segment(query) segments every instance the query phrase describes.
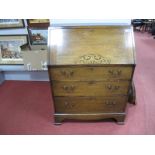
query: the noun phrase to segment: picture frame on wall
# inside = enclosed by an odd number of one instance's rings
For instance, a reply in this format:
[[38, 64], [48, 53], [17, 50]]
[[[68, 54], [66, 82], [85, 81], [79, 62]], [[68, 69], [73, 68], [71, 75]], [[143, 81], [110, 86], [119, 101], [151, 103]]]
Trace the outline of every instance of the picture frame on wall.
[[24, 28], [25, 27], [24, 20], [22, 19], [0, 19], [0, 29], [4, 29], [17, 28]]
[[10, 64], [23, 64], [23, 59], [21, 50], [21, 46], [28, 44], [28, 36], [26, 35], [0, 35], [0, 64], [5, 64], [9, 65]]
[[33, 29], [30, 28], [28, 29], [30, 38], [31, 45], [47, 45], [48, 35], [48, 30], [46, 29], [37, 29], [31, 28]]
[[29, 27], [30, 27], [33, 28], [31, 27], [38, 28], [48, 28], [50, 24], [50, 20], [48, 19], [27, 19], [28, 28]]

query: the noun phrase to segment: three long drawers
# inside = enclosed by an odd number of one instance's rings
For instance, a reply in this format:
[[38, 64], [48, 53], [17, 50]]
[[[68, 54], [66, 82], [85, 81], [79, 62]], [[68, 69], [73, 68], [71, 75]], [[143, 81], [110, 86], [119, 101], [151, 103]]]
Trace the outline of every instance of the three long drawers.
[[[55, 117], [58, 122], [65, 117], [70, 118], [74, 118], [78, 116], [81, 118], [87, 115], [90, 117], [95, 114], [99, 117], [105, 118], [110, 117], [114, 117], [117, 119], [123, 119], [125, 116], [125, 108], [127, 103], [129, 88], [130, 88], [132, 76], [134, 68], [130, 65], [124, 66], [112, 66], [110, 65], [108, 66], [49, 66], [49, 73], [51, 84], [54, 100], [55, 113]], [[105, 115], [103, 116], [100, 115]]]

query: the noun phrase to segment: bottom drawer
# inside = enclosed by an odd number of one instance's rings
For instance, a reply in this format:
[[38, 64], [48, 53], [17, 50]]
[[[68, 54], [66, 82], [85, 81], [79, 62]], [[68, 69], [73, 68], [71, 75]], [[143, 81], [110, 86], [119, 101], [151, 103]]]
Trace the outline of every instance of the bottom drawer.
[[126, 105], [127, 101], [127, 97], [126, 96], [123, 96], [119, 97], [56, 97], [54, 98], [55, 106], [55, 112], [58, 113], [95, 113], [112, 112], [114, 113], [119, 112], [124, 112], [125, 110]]

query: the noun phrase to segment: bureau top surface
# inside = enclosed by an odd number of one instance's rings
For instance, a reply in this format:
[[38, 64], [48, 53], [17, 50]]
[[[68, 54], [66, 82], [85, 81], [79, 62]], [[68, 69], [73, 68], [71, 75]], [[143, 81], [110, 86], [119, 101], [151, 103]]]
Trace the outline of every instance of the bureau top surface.
[[49, 36], [48, 40], [49, 52], [50, 56], [49, 57], [49, 65], [65, 65], [88, 64], [135, 64], [135, 52], [133, 30], [131, 26], [90, 26], [72, 27], [68, 27], [64, 26], [66, 27], [50, 27], [49, 30]]

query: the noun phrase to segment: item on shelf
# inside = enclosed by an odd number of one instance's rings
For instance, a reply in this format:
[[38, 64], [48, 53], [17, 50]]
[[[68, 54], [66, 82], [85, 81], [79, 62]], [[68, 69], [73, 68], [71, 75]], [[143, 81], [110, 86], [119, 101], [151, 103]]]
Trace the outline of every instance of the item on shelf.
[[23, 58], [24, 62], [24, 66], [25, 70], [33, 71], [46, 70], [47, 70], [47, 56], [48, 58], [47, 54], [48, 54], [47, 50], [38, 50], [34, 51], [33, 50], [29, 51], [22, 51]]
[[36, 29], [32, 28], [34, 29], [29, 28], [28, 30], [29, 32], [31, 45], [47, 45], [48, 31], [47, 29]]
[[47, 45], [31, 45], [31, 49], [32, 51], [35, 50], [47, 50]]
[[24, 45], [28, 45], [28, 36], [26, 35], [0, 35], [0, 64], [23, 64], [23, 60], [21, 52], [21, 46]]
[[17, 28], [24, 28], [25, 27], [24, 20], [22, 19], [0, 19], [0, 29], [4, 29]]
[[133, 78], [133, 74], [135, 67], [135, 50], [133, 37], [133, 30], [131, 26], [82, 26], [66, 27], [61, 27], [49, 28], [49, 44], [50, 60], [48, 68], [55, 110], [55, 124], [61, 124], [62, 121], [71, 119], [72, 120], [100, 120], [112, 118], [116, 120], [119, 124], [123, 124], [125, 119], [126, 113], [127, 102], [131, 101], [135, 103], [134, 96], [135, 96], [132, 84]]
[[48, 19], [28, 19], [27, 22], [28, 23], [28, 27], [42, 28], [48, 28], [50, 24], [50, 20]]

